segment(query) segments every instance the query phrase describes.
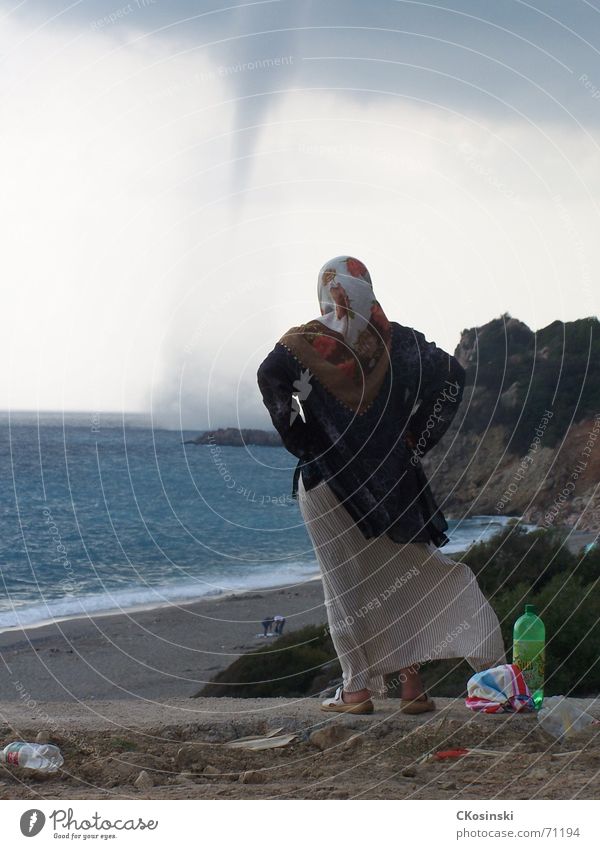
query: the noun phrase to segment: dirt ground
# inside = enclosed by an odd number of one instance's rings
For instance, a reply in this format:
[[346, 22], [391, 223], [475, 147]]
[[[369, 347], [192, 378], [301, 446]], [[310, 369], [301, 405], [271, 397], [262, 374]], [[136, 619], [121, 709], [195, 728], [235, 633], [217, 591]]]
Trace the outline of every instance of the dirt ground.
[[[163, 704], [127, 701], [35, 705], [0, 704], [0, 738], [2, 746], [14, 739], [34, 739], [38, 732], [46, 733], [62, 750], [66, 761], [61, 773], [46, 775], [12, 767], [0, 767], [0, 799], [150, 799], [154, 798], [197, 799], [233, 798], [332, 799], [598, 799], [600, 763], [600, 724], [559, 745], [538, 728], [536, 715], [484, 715], [469, 713], [461, 700], [437, 699], [438, 711], [415, 718], [400, 714], [398, 701], [391, 699], [378, 703], [375, 714], [365, 717], [322, 714], [317, 699], [289, 700], [177, 699]], [[298, 735], [290, 746], [258, 752], [229, 748], [224, 744], [245, 735], [266, 733], [278, 729]], [[450, 760], [421, 760], [429, 753], [458, 747], [477, 747], [496, 752], [492, 755], [473, 754]], [[599, 718], [600, 700], [573, 700]]]

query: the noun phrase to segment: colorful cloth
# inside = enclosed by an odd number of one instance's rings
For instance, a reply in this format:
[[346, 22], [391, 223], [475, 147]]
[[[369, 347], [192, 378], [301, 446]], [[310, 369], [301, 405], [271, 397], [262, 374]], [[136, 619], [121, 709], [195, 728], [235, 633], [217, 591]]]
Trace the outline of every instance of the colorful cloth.
[[348, 256], [339, 256], [330, 260], [321, 267], [318, 277], [318, 297], [322, 315], [302, 326], [303, 336], [323, 358], [335, 365], [348, 377], [355, 382], [361, 382], [374, 368], [386, 350], [391, 334], [390, 323], [374, 294], [370, 275], [365, 265], [358, 259]]
[[516, 712], [536, 710], [529, 690], [519, 667], [514, 664], [504, 664], [493, 668], [476, 673], [469, 680], [467, 686], [468, 696], [465, 701], [466, 707], [472, 710], [487, 713]]

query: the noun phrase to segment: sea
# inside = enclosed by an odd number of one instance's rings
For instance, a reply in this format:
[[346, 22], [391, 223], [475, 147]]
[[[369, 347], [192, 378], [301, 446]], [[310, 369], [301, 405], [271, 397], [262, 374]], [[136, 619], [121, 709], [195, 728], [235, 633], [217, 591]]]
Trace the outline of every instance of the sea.
[[[157, 428], [150, 417], [141, 414], [0, 412], [0, 570], [1, 576], [0, 631], [68, 618], [173, 604], [226, 593], [295, 585], [318, 576], [318, 566], [295, 499], [290, 496], [295, 459], [282, 448], [257, 446], [237, 447], [183, 444], [198, 433]], [[448, 553], [460, 551], [500, 530], [506, 518], [480, 516], [450, 523]]]

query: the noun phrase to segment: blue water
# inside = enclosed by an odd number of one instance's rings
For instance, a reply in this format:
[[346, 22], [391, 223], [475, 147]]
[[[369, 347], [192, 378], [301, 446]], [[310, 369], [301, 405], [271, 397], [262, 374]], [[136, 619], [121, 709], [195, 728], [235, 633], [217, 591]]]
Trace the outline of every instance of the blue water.
[[[290, 496], [294, 459], [284, 449], [252, 446], [245, 448], [182, 445], [195, 434], [155, 429], [147, 417], [104, 414], [1, 414], [0, 419], [0, 588], [0, 629], [29, 625], [58, 618], [183, 601], [223, 592], [298, 583], [318, 574], [318, 567], [296, 503]], [[479, 517], [451, 525], [449, 552], [465, 549], [473, 540], [486, 538], [502, 525], [498, 517]]]

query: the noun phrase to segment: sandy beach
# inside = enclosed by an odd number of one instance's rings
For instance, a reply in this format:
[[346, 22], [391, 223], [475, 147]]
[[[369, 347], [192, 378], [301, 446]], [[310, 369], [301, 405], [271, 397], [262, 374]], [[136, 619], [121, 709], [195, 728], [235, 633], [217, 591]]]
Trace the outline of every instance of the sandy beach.
[[264, 645], [261, 622], [266, 615], [280, 614], [286, 617], [285, 631], [326, 622], [321, 581], [317, 579], [292, 586], [204, 599], [193, 603], [61, 621], [25, 630], [11, 630], [0, 634], [0, 651], [4, 661], [0, 670], [0, 703], [22, 700], [19, 684], [38, 702], [131, 699], [159, 700], [192, 696], [219, 671], [244, 652]]

